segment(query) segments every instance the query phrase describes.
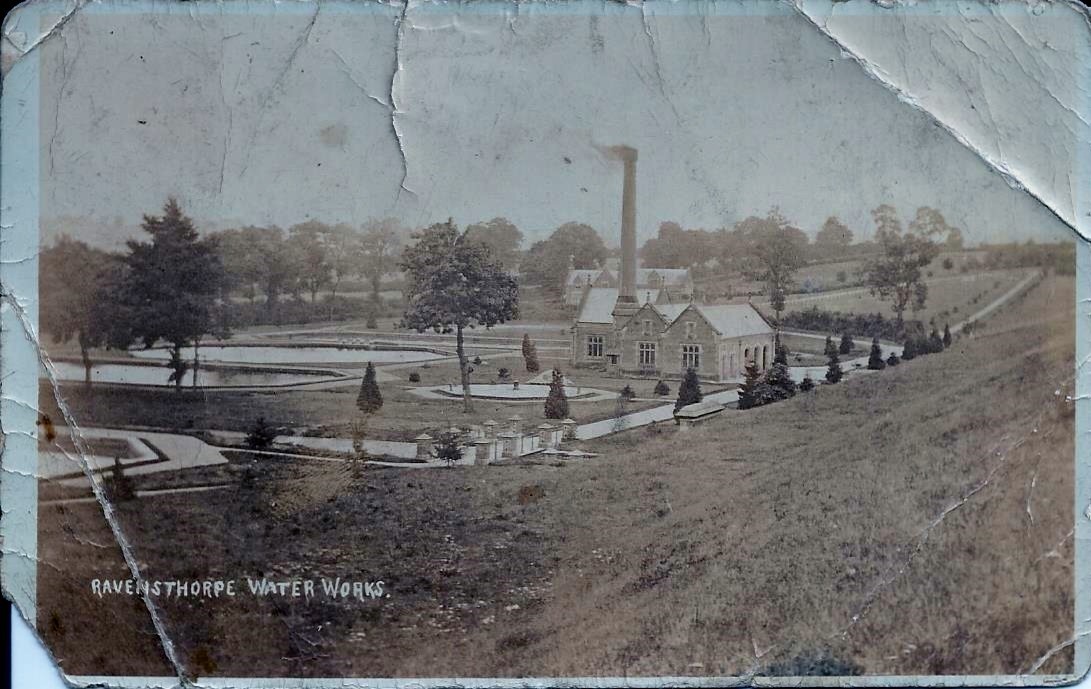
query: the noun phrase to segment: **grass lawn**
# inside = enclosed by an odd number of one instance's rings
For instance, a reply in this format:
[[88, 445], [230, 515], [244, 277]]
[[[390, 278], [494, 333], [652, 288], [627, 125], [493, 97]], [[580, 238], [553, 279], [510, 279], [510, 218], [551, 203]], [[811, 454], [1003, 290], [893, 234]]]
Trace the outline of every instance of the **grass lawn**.
[[[344, 464], [304, 460], [260, 463], [261, 472], [222, 491], [160, 495], [117, 505], [120, 521], [146, 577], [165, 579], [256, 576], [382, 579], [391, 598], [365, 602], [240, 596], [230, 600], [159, 600], [177, 654], [193, 675], [415, 676], [718, 675], [746, 673], [825, 654], [868, 674], [982, 674], [1027, 672], [1050, 649], [1072, 635], [1074, 418], [1061, 390], [1071, 390], [1074, 365], [1074, 280], [1051, 277], [988, 320], [987, 327], [940, 353], [757, 410], [728, 412], [690, 431], [639, 429], [581, 445], [601, 454], [588, 460], [429, 470], [368, 470], [355, 479]], [[137, 600], [124, 597], [98, 599], [89, 594], [88, 578], [126, 573], [96, 504], [76, 504], [40, 508], [39, 629], [67, 672], [170, 672]], [[1051, 656], [1037, 672], [1069, 672], [1073, 656], [1069, 648]], [[222, 401], [200, 403], [223, 412]]]
[[[201, 429], [249, 432], [259, 416], [275, 427], [293, 428], [297, 433], [338, 437], [351, 437], [350, 424], [361, 416], [356, 407], [357, 383], [333, 388], [266, 391], [225, 391], [132, 389], [98, 386], [88, 390], [81, 385], [64, 386], [61, 393], [79, 425], [114, 427], [136, 426], [187, 431]], [[390, 371], [404, 382], [381, 382], [384, 405], [368, 422], [368, 437], [373, 439], [410, 441], [422, 432], [434, 433], [453, 425], [463, 427], [492, 419], [502, 424], [515, 413], [522, 417], [524, 429], [533, 429], [545, 421], [543, 400], [519, 402], [475, 399], [473, 413], [463, 413], [461, 399], [426, 399], [411, 393], [408, 387], [453, 383], [457, 389], [459, 379], [457, 362], [441, 362]], [[559, 366], [577, 385], [618, 392], [628, 383], [639, 397], [652, 398], [656, 380], [612, 378], [590, 369], [567, 370], [567, 360], [539, 357], [543, 372]], [[489, 366], [481, 366], [471, 381], [488, 383], [496, 380], [495, 371], [501, 364], [514, 370], [514, 379], [529, 380], [520, 354], [499, 356], [486, 353]], [[613, 417], [617, 404], [612, 400], [570, 402], [570, 417], [583, 424]], [[43, 411], [54, 419], [63, 418], [47, 384], [39, 385]], [[672, 395], [655, 401], [634, 401], [627, 404], [626, 411], [632, 412], [673, 401], [677, 384], [671, 383]], [[414, 371], [420, 374], [422, 382], [410, 384], [407, 377]], [[720, 390], [724, 386], [705, 386], [705, 392]]]
[[[941, 330], [945, 323], [956, 323], [970, 316], [1004, 293], [1026, 276], [1026, 271], [1011, 270], [960, 274], [940, 274], [947, 271], [937, 272], [934, 278], [926, 279], [929, 290], [924, 310], [915, 313], [907, 310], [905, 317], [927, 323], [934, 317]], [[787, 300], [786, 312], [804, 310], [814, 307], [824, 310], [865, 314], [878, 313], [893, 318], [890, 301], [883, 301], [871, 295], [864, 287], [821, 295], [792, 295]]]

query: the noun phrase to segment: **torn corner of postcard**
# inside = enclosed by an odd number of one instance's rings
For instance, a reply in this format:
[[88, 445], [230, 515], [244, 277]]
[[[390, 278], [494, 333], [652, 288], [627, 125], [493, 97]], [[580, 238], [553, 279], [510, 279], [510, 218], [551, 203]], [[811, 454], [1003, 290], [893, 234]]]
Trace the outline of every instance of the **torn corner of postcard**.
[[734, 686], [786, 681], [850, 686], [1074, 683], [1091, 667], [1087, 552], [1091, 491], [1088, 463], [1088, 220], [1089, 12], [1076, 2], [967, 2], [951, 7], [907, 2], [534, 3], [129, 3], [27, 2], [4, 22], [0, 111], [0, 485], [3, 588], [69, 682], [98, 686], [264, 686], [288, 678], [312, 686], [474, 683], [493, 687], [582, 683]]

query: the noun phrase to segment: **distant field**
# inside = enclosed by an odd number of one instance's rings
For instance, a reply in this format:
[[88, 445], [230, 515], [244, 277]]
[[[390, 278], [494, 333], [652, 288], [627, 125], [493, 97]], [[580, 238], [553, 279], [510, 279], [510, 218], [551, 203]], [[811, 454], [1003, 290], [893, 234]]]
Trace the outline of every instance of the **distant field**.
[[[985, 306], [1019, 282], [1028, 273], [1018, 270], [1011, 270], [949, 275], [938, 275], [925, 281], [929, 288], [924, 310], [915, 313], [907, 309], [905, 319], [916, 319], [928, 323], [930, 319], [935, 318], [940, 328], [946, 323], [953, 324], [959, 322]], [[825, 310], [853, 313], [879, 313], [890, 318], [894, 317], [890, 302], [881, 300], [871, 295], [866, 287], [833, 292], [829, 294], [793, 295], [787, 301], [786, 311], [797, 311], [815, 307]]]
[[[354, 479], [343, 464], [300, 460], [259, 463], [255, 480], [223, 491], [164, 495], [116, 507], [145, 575], [152, 577], [339, 576], [386, 581], [390, 598], [366, 603], [240, 598], [207, 602], [161, 600], [165, 624], [184, 663], [193, 675], [416, 676], [728, 675], [762, 671], [770, 664], [826, 656], [866, 674], [1060, 673], [1071, 670], [1072, 649], [1046, 654], [1072, 634], [1074, 418], [1065, 396], [1073, 378], [1074, 279], [1049, 278], [946, 351], [759, 410], [728, 413], [683, 435], [670, 426], [638, 430], [582, 445], [601, 454], [591, 460], [432, 470], [370, 470]], [[95, 599], [85, 585], [90, 576], [127, 576], [96, 505], [71, 504], [40, 509], [39, 629], [66, 671], [170, 673], [136, 599]], [[69, 626], [73, 613], [87, 621]]]
[[[795, 275], [795, 292], [800, 293], [835, 290], [860, 284], [861, 279], [857, 274], [864, 264], [864, 258], [853, 258], [849, 260], [809, 264], [799, 269]], [[764, 286], [760, 283], [747, 280], [740, 276], [733, 276], [726, 279], [717, 276], [699, 280], [699, 286], [711, 295], [718, 295], [729, 287], [735, 294], [758, 293], [764, 290]], [[976, 257], [979, 261], [984, 259], [985, 251], [960, 251], [958, 252], [943, 252], [925, 269], [932, 271], [935, 277], [940, 277], [960, 274], [960, 267], [971, 257]], [[944, 269], [943, 261], [949, 257], [953, 263], [951, 269]], [[843, 272], [844, 281], [838, 279]]]

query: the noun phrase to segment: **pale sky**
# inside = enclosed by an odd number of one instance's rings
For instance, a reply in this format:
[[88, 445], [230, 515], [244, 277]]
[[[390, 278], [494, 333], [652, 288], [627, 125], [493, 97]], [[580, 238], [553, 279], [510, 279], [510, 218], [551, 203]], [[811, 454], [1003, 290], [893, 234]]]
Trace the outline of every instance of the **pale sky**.
[[146, 212], [157, 212], [169, 194], [204, 228], [274, 224], [285, 227], [308, 218], [361, 225], [371, 217], [396, 216], [413, 227], [453, 217], [459, 225], [505, 215], [535, 241], [566, 221], [588, 222], [612, 245], [617, 243], [621, 182], [620, 166], [603, 161], [592, 144], [628, 144], [638, 149], [638, 230], [641, 243], [665, 220], [713, 230], [775, 206], [812, 236], [827, 216], [836, 213], [860, 236], [872, 233], [869, 210], [883, 202], [897, 206], [907, 222], [920, 204], [936, 207], [973, 242], [1032, 238], [1043, 241], [1075, 236], [1028, 195], [1012, 188], [921, 112], [901, 102], [786, 5], [764, 2], [734, 5], [730, 16], [681, 15], [697, 3], [643, 19], [639, 8], [599, 2], [546, 8], [442, 5], [413, 9], [405, 26], [394, 93], [409, 168], [402, 188], [403, 166], [388, 107], [395, 58], [395, 8], [323, 4], [315, 19], [314, 6], [277, 5], [277, 12], [245, 13], [242, 5], [156, 4], [157, 17], [82, 11], [41, 49], [42, 217], [87, 219], [62, 227], [100, 245], [119, 246]]

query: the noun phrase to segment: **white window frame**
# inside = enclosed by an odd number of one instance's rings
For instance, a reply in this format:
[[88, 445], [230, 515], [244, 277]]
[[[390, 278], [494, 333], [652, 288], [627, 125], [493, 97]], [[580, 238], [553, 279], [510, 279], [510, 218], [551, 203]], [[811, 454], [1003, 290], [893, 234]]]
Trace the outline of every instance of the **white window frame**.
[[586, 346], [587, 356], [591, 358], [602, 358], [604, 355], [604, 351], [605, 339], [603, 335], [587, 335]]
[[702, 347], [700, 344], [681, 344], [681, 362], [683, 371], [692, 368], [699, 371], [701, 361]]
[[637, 342], [637, 357], [638, 365], [642, 367], [652, 367], [656, 366], [657, 348], [657, 343], [647, 341]]

